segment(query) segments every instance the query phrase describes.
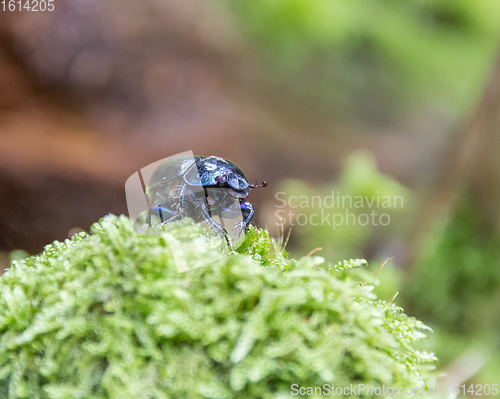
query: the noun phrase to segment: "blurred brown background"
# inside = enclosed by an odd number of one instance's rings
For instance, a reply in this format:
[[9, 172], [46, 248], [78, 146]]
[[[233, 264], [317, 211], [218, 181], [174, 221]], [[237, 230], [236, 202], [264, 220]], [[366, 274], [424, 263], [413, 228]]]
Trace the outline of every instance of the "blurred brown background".
[[[23, 248], [34, 254], [52, 240], [65, 238], [72, 227], [86, 228], [106, 213], [126, 213], [123, 188], [126, 178], [139, 168], [165, 156], [188, 150], [198, 154], [223, 156], [237, 162], [251, 179], [275, 179], [286, 176], [299, 176], [316, 180], [328, 177], [336, 167], [332, 159], [338, 151], [329, 138], [314, 138], [321, 130], [320, 122], [310, 115], [299, 115], [279, 102], [273, 103], [258, 85], [261, 65], [237, 30], [236, 23], [220, 5], [191, 0], [167, 2], [114, 2], [84, 1], [58, 2], [52, 13], [4, 12], [0, 14], [0, 118], [1, 250]], [[270, 192], [261, 191], [252, 196], [258, 202], [270, 196]]]

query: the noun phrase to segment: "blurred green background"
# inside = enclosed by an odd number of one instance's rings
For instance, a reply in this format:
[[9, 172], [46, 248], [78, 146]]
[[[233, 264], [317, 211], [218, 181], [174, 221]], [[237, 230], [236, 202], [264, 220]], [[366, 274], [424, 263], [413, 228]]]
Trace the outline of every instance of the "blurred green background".
[[[500, 40], [500, 2], [488, 0], [253, 0], [117, 1], [78, 0], [56, 4], [53, 12], [0, 11], [0, 243], [2, 270], [11, 259], [39, 252], [47, 243], [86, 229], [105, 213], [126, 213], [124, 181], [139, 168], [172, 154], [190, 150], [199, 155], [220, 155], [237, 163], [252, 181], [267, 179], [270, 187], [253, 191], [249, 198], [256, 206], [255, 224], [284, 239], [292, 256], [302, 256], [321, 246], [315, 254], [330, 261], [366, 257], [373, 272], [388, 258], [394, 257], [377, 275], [382, 282], [375, 292], [389, 302], [398, 291], [397, 303], [436, 330], [426, 348], [437, 353], [445, 383], [496, 384], [500, 373], [500, 160], [500, 64], [497, 60]], [[310, 216], [321, 212], [321, 206], [285, 207], [293, 215], [282, 225], [277, 215], [281, 198], [327, 196], [333, 191], [349, 197], [403, 196], [404, 206], [385, 210], [390, 217], [388, 226], [311, 224]], [[310, 222], [297, 224], [298, 213]], [[367, 210], [349, 209], [357, 215]]]

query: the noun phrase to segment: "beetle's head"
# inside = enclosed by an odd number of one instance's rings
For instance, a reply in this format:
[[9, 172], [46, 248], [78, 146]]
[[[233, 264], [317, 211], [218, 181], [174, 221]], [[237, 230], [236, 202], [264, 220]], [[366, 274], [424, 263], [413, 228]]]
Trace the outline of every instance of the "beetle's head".
[[246, 180], [241, 176], [236, 173], [230, 172], [221, 176], [217, 176], [215, 179], [220, 187], [225, 187], [230, 189], [229, 191], [232, 196], [238, 198], [244, 198], [249, 195], [247, 190], [250, 186]]
[[231, 190], [231, 194], [235, 197], [241, 198], [245, 198], [248, 194], [248, 188], [265, 187], [268, 185], [265, 181], [260, 185], [249, 184], [245, 178], [238, 174], [233, 172], [225, 174], [221, 176], [217, 176], [215, 179], [219, 185], [229, 187]]

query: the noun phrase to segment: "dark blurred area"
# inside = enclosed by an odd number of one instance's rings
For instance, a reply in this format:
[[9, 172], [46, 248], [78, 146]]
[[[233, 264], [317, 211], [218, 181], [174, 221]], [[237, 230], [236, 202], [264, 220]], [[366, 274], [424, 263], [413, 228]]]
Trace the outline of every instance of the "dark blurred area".
[[476, 381], [489, 383], [500, 367], [497, 314], [500, 309], [500, 214], [498, 207], [500, 200], [500, 64], [497, 59], [500, 35], [500, 3], [487, 0], [331, 1], [290, 0], [286, 1], [186, 0], [145, 1], [55, 0], [54, 12], [0, 11], [0, 262], [7, 268], [10, 251], [22, 249], [33, 255], [54, 240], [63, 240], [79, 229], [89, 231], [90, 225], [106, 214], [127, 214], [124, 185], [128, 177], [144, 166], [171, 155], [191, 150], [197, 155], [218, 155], [237, 163], [252, 182], [266, 180], [270, 187], [252, 191], [249, 198], [256, 208], [255, 225], [269, 228], [275, 236], [286, 235], [290, 226], [276, 228], [276, 191], [298, 196], [339, 190], [353, 195], [389, 192], [405, 196], [405, 209], [393, 215], [394, 222], [386, 229], [340, 229], [293, 226], [287, 248], [298, 257], [321, 245], [326, 260], [336, 262], [345, 257], [365, 257], [374, 262], [395, 255], [394, 266], [382, 275], [381, 293], [389, 300], [397, 289], [407, 309], [437, 329], [434, 344], [445, 365], [479, 341], [494, 355]]
[[139, 168], [160, 158], [188, 149], [199, 153], [225, 155], [249, 164], [255, 158], [265, 158], [248, 133], [252, 129], [237, 118], [238, 111], [223, 87], [237, 47], [219, 23], [210, 23], [212, 16], [198, 9], [202, 2], [186, 2], [138, 4], [134, 2], [58, 2], [53, 13], [6, 12], [1, 14], [1, 131], [2, 233], [2, 249], [24, 248], [33, 254], [54, 239], [64, 239], [72, 227], [88, 228], [90, 224], [106, 213], [126, 213], [123, 188], [126, 178]]

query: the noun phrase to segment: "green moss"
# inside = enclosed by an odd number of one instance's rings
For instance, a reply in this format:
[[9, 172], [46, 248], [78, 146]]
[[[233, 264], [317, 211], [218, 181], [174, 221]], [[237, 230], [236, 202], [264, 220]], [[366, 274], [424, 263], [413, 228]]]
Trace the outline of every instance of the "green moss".
[[407, 316], [396, 306], [377, 301], [368, 288], [358, 283], [370, 278], [360, 261], [350, 261], [334, 266], [315, 256], [290, 261], [265, 230], [251, 228], [239, 251], [208, 265], [183, 273], [177, 272], [166, 238], [171, 233], [192, 252], [206, 251], [213, 241], [197, 226], [185, 221], [179, 231], [167, 226], [156, 235], [137, 235], [126, 217], [107, 216], [93, 226], [91, 235], [79, 234], [69, 240], [48, 245], [41, 255], [14, 262], [0, 281], [0, 398], [290, 398], [290, 385], [321, 386], [326, 383], [341, 386], [360, 383], [375, 386], [424, 386], [429, 383], [424, 369], [435, 361], [433, 355], [415, 350], [412, 343], [424, 339], [422, 323]]

